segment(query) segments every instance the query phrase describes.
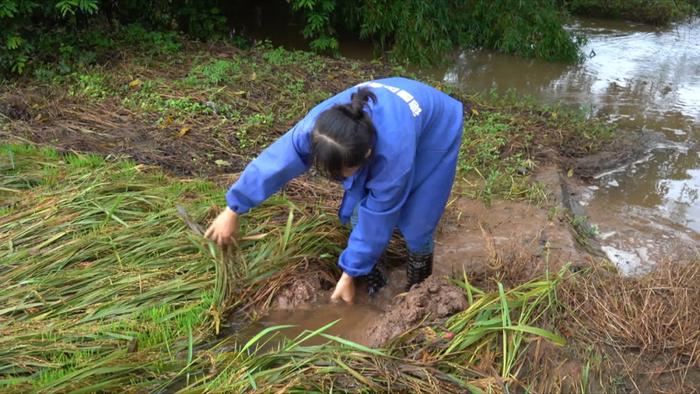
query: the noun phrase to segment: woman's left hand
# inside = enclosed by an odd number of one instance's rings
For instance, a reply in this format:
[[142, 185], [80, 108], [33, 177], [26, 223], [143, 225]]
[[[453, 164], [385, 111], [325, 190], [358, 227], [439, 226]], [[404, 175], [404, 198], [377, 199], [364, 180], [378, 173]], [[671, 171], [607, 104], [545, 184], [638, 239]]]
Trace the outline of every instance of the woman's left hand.
[[347, 303], [351, 304], [353, 302], [355, 294], [355, 286], [353, 277], [350, 276], [344, 272], [339, 280], [331, 297], [331, 301], [337, 301], [341, 299]]

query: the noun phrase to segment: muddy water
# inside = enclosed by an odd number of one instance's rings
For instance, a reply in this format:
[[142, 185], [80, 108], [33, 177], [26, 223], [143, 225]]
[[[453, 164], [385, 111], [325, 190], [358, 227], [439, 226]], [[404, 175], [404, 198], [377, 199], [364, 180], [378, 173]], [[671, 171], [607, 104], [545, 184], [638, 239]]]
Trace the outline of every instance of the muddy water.
[[[282, 325], [290, 325], [294, 326], [278, 330], [278, 336], [269, 343], [273, 345], [280, 343], [283, 337], [294, 339], [307, 332], [319, 329], [331, 323], [337, 322], [323, 332], [330, 335], [340, 336], [346, 339], [362, 344], [368, 344], [368, 334], [366, 328], [381, 315], [381, 309], [369, 303], [361, 302], [354, 305], [327, 303], [322, 303], [292, 310], [276, 310], [267, 315], [243, 333], [244, 338], [252, 337], [264, 328]], [[315, 336], [302, 343], [306, 345], [318, 345], [329, 341], [322, 336]]]
[[[282, 325], [292, 325], [292, 327], [281, 329], [268, 345], [275, 345], [280, 343], [284, 338], [293, 339], [307, 332], [316, 330], [330, 323], [335, 322], [332, 326], [322, 332], [326, 334], [338, 336], [366, 345], [370, 344], [372, 333], [367, 329], [381, 318], [386, 306], [390, 304], [395, 297], [405, 291], [405, 273], [402, 266], [395, 269], [385, 269], [388, 284], [377, 294], [371, 297], [367, 293], [366, 283], [362, 280], [356, 280], [356, 295], [353, 305], [349, 305], [343, 302], [330, 302], [331, 291], [319, 290], [315, 302], [303, 302], [299, 305], [293, 305], [272, 311], [258, 321], [253, 326], [241, 332], [241, 337], [245, 339], [251, 338], [264, 328]], [[329, 340], [321, 336], [316, 336], [304, 342], [305, 345], [316, 345], [324, 343]]]
[[578, 200], [585, 205], [592, 220], [598, 226], [605, 252], [626, 272], [632, 273], [648, 267], [673, 252], [692, 253], [700, 242], [700, 58], [700, 19], [663, 30], [655, 30], [647, 26], [625, 22], [581, 20], [570, 28], [586, 35], [589, 41], [584, 49], [587, 59], [579, 65], [566, 65], [525, 59], [484, 51], [470, 51], [462, 53], [454, 65], [446, 70], [437, 70], [434, 75], [476, 92], [494, 89], [502, 93], [510, 89], [548, 103], [558, 103], [581, 108], [594, 116], [602, 117], [616, 124], [626, 133], [659, 133], [661, 141], [651, 145], [648, 154], [636, 163], [597, 175], [594, 181], [579, 189]]

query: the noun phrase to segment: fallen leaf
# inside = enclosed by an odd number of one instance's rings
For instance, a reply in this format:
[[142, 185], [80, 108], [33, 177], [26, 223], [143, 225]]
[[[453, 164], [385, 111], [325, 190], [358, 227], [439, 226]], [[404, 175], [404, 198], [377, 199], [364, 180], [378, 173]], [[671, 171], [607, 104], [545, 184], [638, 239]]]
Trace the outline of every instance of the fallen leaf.
[[178, 137], [182, 137], [188, 133], [191, 129], [190, 127], [183, 127], [179, 130], [178, 135]]
[[241, 91], [237, 91], [233, 93], [235, 95], [242, 96], [247, 94], [247, 91], [239, 90]]
[[129, 88], [133, 90], [140, 88], [141, 84], [142, 86], [142, 81], [139, 79], [135, 79], [128, 84]]
[[567, 177], [571, 178], [573, 175], [574, 174], [573, 169], [569, 169], [567, 173]]
[[169, 126], [173, 121], [172, 117], [168, 116], [163, 121], [159, 126], [159, 128], [163, 129]]
[[245, 236], [241, 238], [241, 240], [246, 241], [252, 241], [264, 239], [269, 233], [265, 233], [261, 234], [258, 234], [249, 236]]
[[250, 76], [249, 78], [251, 82], [252, 81], [253, 81], [257, 79], [257, 75], [256, 72], [253, 72]]
[[218, 159], [214, 161], [217, 166], [229, 166], [230, 164], [231, 163], [225, 160]]
[[475, 108], [472, 107], [471, 110], [472, 115], [477, 116], [479, 115], [479, 111]]

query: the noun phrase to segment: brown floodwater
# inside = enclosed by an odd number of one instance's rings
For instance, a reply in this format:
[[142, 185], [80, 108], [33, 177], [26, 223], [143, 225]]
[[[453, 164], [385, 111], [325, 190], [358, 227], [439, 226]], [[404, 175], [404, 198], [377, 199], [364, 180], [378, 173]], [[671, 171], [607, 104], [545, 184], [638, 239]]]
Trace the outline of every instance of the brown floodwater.
[[592, 183], [585, 185], [579, 197], [593, 223], [597, 225], [604, 251], [626, 274], [642, 271], [663, 258], [674, 257], [674, 252], [695, 253], [700, 242], [700, 57], [700, 20], [691, 21], [660, 30], [647, 26], [628, 22], [586, 19], [577, 21], [570, 29], [585, 34], [589, 41], [583, 50], [587, 57], [581, 64], [571, 65], [519, 58], [487, 51], [474, 50], [461, 53], [455, 63], [447, 69], [432, 70], [432, 75], [475, 92], [494, 90], [501, 93], [513, 90], [519, 94], [531, 96], [541, 102], [581, 108], [587, 114], [605, 119], [617, 125], [623, 133], [645, 132], [661, 134], [661, 141], [649, 147], [648, 154], [631, 164], [598, 174]]

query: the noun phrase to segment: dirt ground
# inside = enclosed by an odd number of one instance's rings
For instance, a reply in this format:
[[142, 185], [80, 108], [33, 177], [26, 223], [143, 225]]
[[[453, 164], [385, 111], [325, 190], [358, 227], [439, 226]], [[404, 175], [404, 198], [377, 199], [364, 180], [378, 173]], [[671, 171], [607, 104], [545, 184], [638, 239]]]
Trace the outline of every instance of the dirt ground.
[[575, 239], [570, 225], [560, 213], [564, 211], [560, 171], [555, 166], [547, 166], [540, 169], [535, 176], [536, 180], [544, 184], [549, 193], [549, 200], [542, 207], [521, 201], [495, 201], [488, 205], [481, 201], [456, 197], [447, 208], [437, 238], [435, 273], [445, 275], [461, 275], [463, 270], [479, 279], [497, 272], [503, 272], [503, 280], [519, 283], [540, 274], [546, 270], [557, 271], [563, 263], [569, 263], [573, 266], [582, 266], [590, 262], [590, 255]]
[[[322, 96], [326, 97], [364, 80], [388, 75], [389, 70], [386, 66], [364, 63], [349, 67], [347, 60], [327, 58], [323, 60], [323, 74], [328, 76], [319, 79], [311, 65], [270, 65], [269, 75], [255, 76], [255, 72], [244, 67], [242, 73], [253, 73], [245, 77], [241, 77], [225, 89], [218, 87], [217, 100], [231, 105], [240, 118], [269, 112], [275, 114], [273, 122], [251, 126], [247, 131], [248, 143], [235, 133], [242, 127], [240, 120], [223, 121], [222, 116], [184, 113], [181, 118], [162, 120], [164, 114], [126, 106], [122, 101], [137, 94], [140, 88], [124, 90], [132, 81], [167, 80], [167, 84], [158, 93], [162, 99], [181, 98], [198, 105], [214, 106], [210, 92], [200, 86], [174, 88], [175, 83], [188, 76], [198, 58], [229, 60], [244, 59], [252, 65], [265, 65], [264, 51], [243, 51], [231, 46], [210, 47], [199, 43], [186, 43], [186, 55], [176, 62], [167, 59], [157, 60], [146, 66], [137, 59], [126, 58], [110, 66], [104, 86], [106, 97], [97, 100], [70, 93], [77, 83], [64, 82], [60, 87], [29, 82], [0, 87], [0, 138], [44, 144], [62, 151], [74, 151], [127, 156], [140, 163], [157, 165], [178, 176], [209, 176], [237, 172], [243, 169], [248, 160], [275, 138], [290, 129], [299, 117], [289, 118], [286, 112], [296, 107], [299, 114], [309, 110]], [[300, 97], [293, 96], [280, 81], [284, 78], [303, 81], [302, 91], [309, 93]]]

